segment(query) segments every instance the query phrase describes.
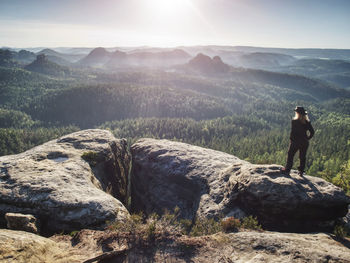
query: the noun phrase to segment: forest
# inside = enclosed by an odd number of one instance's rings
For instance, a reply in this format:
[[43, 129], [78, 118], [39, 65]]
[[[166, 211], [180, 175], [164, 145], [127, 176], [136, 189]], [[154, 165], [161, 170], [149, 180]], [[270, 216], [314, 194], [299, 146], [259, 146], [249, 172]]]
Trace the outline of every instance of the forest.
[[[83, 62], [60, 65], [41, 53], [37, 57], [30, 53], [0, 50], [0, 155], [19, 153], [50, 140], [81, 129], [98, 128], [111, 130], [117, 138], [126, 138], [131, 143], [142, 137], [149, 137], [181, 141], [226, 152], [253, 163], [264, 164], [285, 164], [289, 141], [290, 123], [293, 116], [295, 106], [300, 105], [307, 109], [316, 133], [310, 144], [307, 157], [307, 174], [321, 177], [341, 187], [350, 194], [350, 85], [345, 77], [339, 86], [326, 78], [325, 74], [335, 76], [339, 66], [339, 74], [345, 75], [349, 74], [348, 62], [336, 60], [319, 64], [322, 69], [312, 70], [311, 65], [320, 62], [313, 60], [291, 60], [291, 64], [273, 72], [271, 67], [244, 68], [226, 64], [219, 58], [208, 59], [205, 55], [193, 57], [189, 63], [171, 66], [158, 63], [156, 67], [135, 66], [115, 69], [88, 66], [84, 67]], [[23, 60], [23, 56], [33, 57], [34, 61]], [[87, 60], [96, 62], [97, 56]], [[298, 166], [296, 155], [294, 168]], [[168, 56], [153, 56], [162, 59]]]

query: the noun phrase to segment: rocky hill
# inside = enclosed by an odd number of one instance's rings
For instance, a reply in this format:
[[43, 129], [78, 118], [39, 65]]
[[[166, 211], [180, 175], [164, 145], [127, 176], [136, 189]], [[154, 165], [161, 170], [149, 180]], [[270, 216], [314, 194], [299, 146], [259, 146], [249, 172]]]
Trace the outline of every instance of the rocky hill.
[[230, 66], [222, 62], [221, 58], [218, 56], [211, 58], [208, 56], [201, 53], [200, 52], [197, 56], [190, 60], [186, 66], [189, 68], [202, 73], [209, 74], [226, 73], [230, 70]]
[[26, 70], [52, 76], [61, 77], [69, 76], [71, 74], [71, 70], [67, 67], [57, 64], [49, 60], [47, 56], [45, 54], [41, 54], [37, 56], [35, 61], [24, 67]]
[[[350, 199], [341, 189], [322, 179], [310, 176], [300, 177], [294, 172], [289, 176], [281, 175], [278, 165], [255, 165], [228, 154], [183, 143], [152, 139], [142, 139], [133, 144], [129, 153], [125, 139], [116, 139], [110, 132], [103, 130], [83, 130], [46, 143], [20, 154], [0, 157], [0, 226], [19, 230], [28, 229], [28, 224], [36, 224], [38, 233], [49, 235], [55, 232], [78, 230], [70, 235], [54, 235], [47, 239], [31, 234], [10, 230], [0, 230], [0, 260], [11, 259], [20, 263], [23, 258], [36, 257], [36, 261], [77, 262], [94, 258], [91, 262], [108, 258], [125, 262], [151, 261], [156, 262], [172, 261], [179, 262], [245, 262], [249, 261], [284, 262], [330, 261], [335, 262], [350, 262], [350, 241], [346, 239], [338, 241], [333, 235], [320, 233], [306, 234], [268, 232], [269, 229], [290, 232], [331, 231], [337, 221], [347, 214]], [[213, 219], [227, 218], [244, 219], [251, 215], [255, 216], [265, 231], [244, 230], [234, 233], [224, 233], [216, 231], [216, 235], [192, 236], [177, 231], [175, 220], [187, 219], [193, 229], [199, 220], [204, 224], [217, 224]], [[143, 224], [141, 218], [131, 214], [141, 212], [148, 217]], [[154, 221], [154, 213], [160, 214], [162, 220]], [[176, 218], [166, 213], [177, 210]], [[60, 254], [51, 260], [53, 253]], [[133, 170], [129, 176], [130, 164]], [[47, 249], [54, 251], [49, 255]], [[96, 230], [83, 230], [87, 228]]]
[[105, 48], [100, 47], [92, 50], [88, 55], [77, 62], [78, 65], [89, 67], [100, 67], [102, 66], [110, 59], [111, 53], [106, 50]]

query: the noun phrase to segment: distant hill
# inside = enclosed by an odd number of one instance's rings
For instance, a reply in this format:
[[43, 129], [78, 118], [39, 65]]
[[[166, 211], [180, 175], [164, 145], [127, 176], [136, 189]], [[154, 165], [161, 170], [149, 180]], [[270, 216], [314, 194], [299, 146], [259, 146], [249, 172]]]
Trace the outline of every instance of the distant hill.
[[247, 82], [256, 83], [254, 82], [277, 86], [283, 88], [305, 93], [312, 95], [315, 99], [320, 100], [325, 100], [339, 97], [343, 97], [350, 98], [350, 92], [345, 90], [334, 87], [320, 80], [298, 75], [281, 73], [261, 70], [251, 69], [234, 69], [231, 73], [231, 77], [236, 81]]
[[213, 74], [226, 73], [230, 70], [230, 66], [222, 62], [221, 58], [218, 56], [211, 58], [208, 56], [201, 53], [200, 52], [197, 56], [189, 61], [186, 66], [191, 69], [202, 73], [209, 74]]
[[88, 54], [88, 55], [77, 62], [79, 65], [87, 67], [101, 67], [110, 60], [112, 53], [108, 52], [105, 48], [99, 47], [94, 49]]
[[288, 66], [282, 67], [278, 71], [308, 76], [320, 79], [325, 80], [338, 86], [342, 88], [350, 88], [350, 61], [339, 60], [319, 59], [300, 59]]
[[321, 74], [332, 73], [349, 72], [350, 70], [350, 61], [339, 60], [319, 59], [302, 59], [295, 61], [292, 65], [288, 66], [288, 70], [293, 70], [297, 73], [301, 73], [307, 71], [308, 73], [312, 73], [315, 75]]
[[169, 60], [167, 59], [174, 60], [189, 59], [191, 56], [186, 52], [180, 49], [175, 49], [170, 51], [152, 52], [137, 52], [129, 54], [129, 57], [132, 58], [148, 60]]
[[[331, 49], [309, 48], [297, 48], [293, 49], [289, 48], [270, 48], [260, 47], [238, 46], [231, 47], [225, 47], [233, 51], [237, 51], [253, 53], [254, 52], [275, 53], [284, 54], [296, 57], [303, 58], [324, 58], [333, 59], [350, 60], [350, 49]], [[218, 46], [217, 49], [223, 49], [222, 47]]]
[[48, 60], [47, 56], [43, 54], [39, 54], [41, 55], [38, 55], [35, 61], [24, 67], [25, 69], [30, 71], [52, 76], [61, 77], [69, 76], [71, 74], [71, 70], [67, 67], [62, 66]]
[[296, 61], [296, 60], [293, 56], [282, 54], [275, 53], [271, 53], [253, 52], [255, 53], [250, 53], [239, 56], [238, 59], [239, 66], [250, 68], [270, 68], [279, 67], [284, 65], [288, 65]]
[[18, 63], [14, 60], [14, 51], [11, 51], [7, 49], [0, 49], [0, 66], [3, 67], [13, 67], [17, 66]]
[[93, 67], [102, 67], [106, 66], [108, 68], [133, 67], [161, 67], [184, 63], [188, 61], [191, 56], [189, 54], [182, 50], [177, 49], [168, 51], [156, 52], [138, 52], [128, 53], [117, 50], [113, 52], [110, 52], [103, 48], [97, 48], [92, 50], [88, 56], [79, 61], [79, 65]]
[[20, 51], [14, 54], [14, 59], [21, 64], [25, 64], [24, 65], [28, 64], [32, 62], [36, 59], [36, 54], [32, 52], [25, 50], [20, 50]]
[[117, 50], [110, 55], [110, 56], [109, 60], [104, 65], [108, 68], [117, 68], [126, 66], [128, 62], [128, 57], [127, 53]]
[[49, 60], [58, 64], [67, 66], [71, 66], [71, 63], [75, 62], [82, 58], [83, 56], [84, 55], [69, 54], [61, 53], [56, 51], [52, 49], [44, 49], [35, 54], [38, 54], [36, 55], [45, 54], [48, 58]]

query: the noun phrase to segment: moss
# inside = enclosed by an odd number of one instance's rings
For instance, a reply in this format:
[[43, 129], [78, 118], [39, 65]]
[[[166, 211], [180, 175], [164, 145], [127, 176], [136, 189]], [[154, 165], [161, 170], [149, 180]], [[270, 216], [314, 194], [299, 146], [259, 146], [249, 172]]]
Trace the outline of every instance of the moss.
[[91, 166], [96, 166], [97, 164], [101, 159], [99, 156], [99, 154], [95, 152], [91, 151], [87, 152], [84, 152], [81, 157], [83, 159], [88, 162]]

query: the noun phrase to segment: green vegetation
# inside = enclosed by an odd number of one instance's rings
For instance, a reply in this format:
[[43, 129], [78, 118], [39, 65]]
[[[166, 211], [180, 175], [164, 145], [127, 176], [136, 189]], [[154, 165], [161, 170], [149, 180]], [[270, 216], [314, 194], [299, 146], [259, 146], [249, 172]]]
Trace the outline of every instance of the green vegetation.
[[66, 127], [53, 127], [47, 128], [43, 127], [33, 128], [20, 129], [8, 128], [0, 128], [0, 156], [19, 153], [44, 143], [48, 141], [73, 132], [78, 131], [77, 127], [71, 126]]
[[347, 236], [348, 234], [347, 230], [346, 230], [345, 226], [340, 225], [336, 225], [333, 232], [336, 237], [341, 239]]
[[136, 214], [132, 214], [126, 222], [117, 222], [111, 223], [107, 222], [107, 229], [121, 233], [126, 233], [133, 238], [129, 239], [133, 242], [137, 239], [153, 240], [153, 239], [165, 236], [177, 235], [201, 236], [214, 234], [220, 232], [235, 232], [241, 229], [248, 229], [261, 231], [262, 229], [258, 222], [256, 217], [251, 216], [244, 218], [241, 220], [231, 217], [222, 219], [199, 217], [193, 222], [189, 220], [179, 218], [180, 212], [179, 208], [176, 206], [172, 212], [165, 210], [163, 215], [152, 214], [147, 217], [142, 213]]
[[83, 159], [88, 162], [91, 166], [96, 166], [100, 159], [99, 155], [98, 154], [98, 153], [91, 151], [87, 152], [84, 152], [81, 157]]
[[262, 229], [261, 225], [259, 225], [257, 218], [258, 217], [249, 216], [242, 219], [241, 227], [247, 229], [257, 230], [261, 230]]
[[247, 229], [260, 231], [263, 229], [262, 228], [258, 221], [257, 217], [249, 216], [240, 220], [233, 217], [229, 217], [222, 220], [221, 223], [222, 230], [225, 232], [235, 232], [239, 230], [240, 229]]
[[[350, 160], [348, 160], [341, 168], [341, 170], [336, 176], [331, 178], [331, 182], [336, 185], [344, 189], [345, 192], [349, 195], [350, 195]], [[329, 173], [328, 170], [327, 172]], [[322, 176], [322, 173], [321, 174]]]
[[[333, 86], [320, 80], [303, 76], [248, 69], [232, 69], [219, 76], [207, 76], [185, 71], [174, 72], [146, 69], [128, 69], [111, 72], [105, 70], [71, 69], [53, 64], [48, 58], [42, 57], [29, 67], [20, 68], [14, 58], [21, 55], [1, 50], [0, 78], [0, 155], [4, 155], [18, 153], [49, 140], [80, 129], [97, 127], [111, 130], [117, 138], [127, 138], [131, 143], [142, 137], [162, 138], [185, 142], [226, 152], [254, 163], [274, 163], [284, 165], [289, 142], [290, 120], [293, 114], [293, 108], [297, 105], [304, 105], [309, 112], [316, 133], [310, 144], [307, 157], [307, 173], [314, 176], [319, 176], [338, 185], [349, 193], [350, 127], [350, 92]], [[347, 71], [349, 64], [340, 62], [305, 61], [301, 63], [317, 63], [333, 74], [340, 67]], [[22, 53], [23, 57], [33, 59], [34, 53]], [[33, 65], [45, 70], [34, 73]]]
[[237, 232], [239, 228], [240, 226], [241, 228], [241, 224], [240, 220], [233, 217], [230, 217], [226, 218], [221, 221], [221, 225], [224, 232]]
[[[147, 118], [118, 121], [107, 123], [99, 127], [106, 129], [110, 129], [117, 138], [129, 138], [132, 142], [139, 138], [146, 137], [150, 137], [162, 139], [170, 139], [185, 142], [226, 152], [254, 163], [270, 164], [274, 163], [282, 165], [285, 165], [289, 140], [290, 125], [288, 117], [280, 117], [278, 113], [273, 114], [266, 113], [265, 119], [260, 111], [259, 115], [263, 118], [251, 116], [232, 115], [228, 117], [218, 118], [211, 120], [196, 121], [192, 119]], [[346, 115], [342, 115], [342, 122], [335, 118], [331, 119], [328, 113], [322, 113], [318, 119], [312, 123], [317, 133], [310, 143], [307, 158], [307, 173], [316, 176], [321, 176], [330, 181], [340, 172], [342, 166], [349, 160], [350, 156], [349, 139], [350, 141], [350, 123], [348, 123]], [[296, 156], [294, 168], [298, 167], [298, 161]], [[327, 173], [329, 177], [326, 177], [321, 173]]]

